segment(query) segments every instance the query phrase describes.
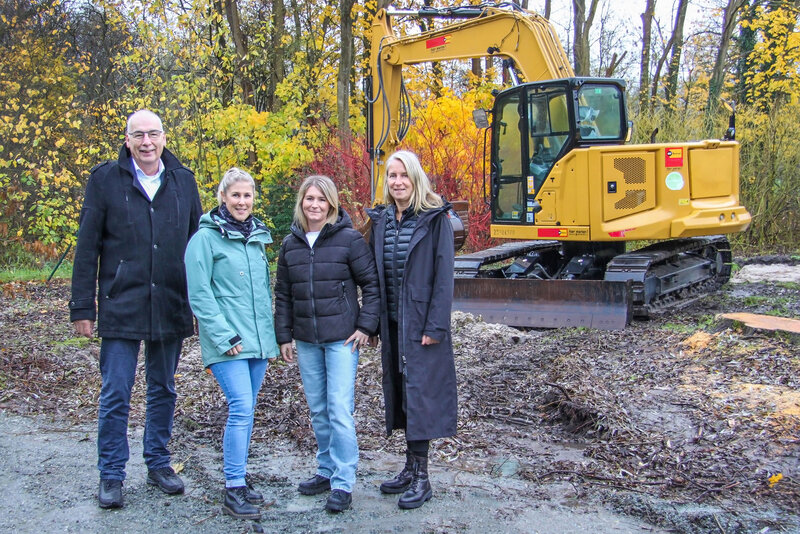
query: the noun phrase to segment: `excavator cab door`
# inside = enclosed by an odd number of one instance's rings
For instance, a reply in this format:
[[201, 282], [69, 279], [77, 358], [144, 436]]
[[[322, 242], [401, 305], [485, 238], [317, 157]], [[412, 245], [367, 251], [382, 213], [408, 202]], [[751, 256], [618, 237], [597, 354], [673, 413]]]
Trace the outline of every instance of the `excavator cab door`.
[[491, 211], [492, 223], [533, 225], [539, 206], [535, 198], [556, 163], [573, 148], [601, 144], [623, 144], [629, 130], [624, 99], [624, 81], [612, 79], [570, 78], [556, 81], [526, 83], [501, 92], [496, 98], [492, 115]]
[[512, 223], [533, 224], [536, 207], [535, 196], [554, 165], [575, 136], [570, 114], [569, 83], [563, 82], [556, 84], [525, 84], [501, 93], [496, 100], [493, 116], [492, 147], [492, 221], [505, 224]]

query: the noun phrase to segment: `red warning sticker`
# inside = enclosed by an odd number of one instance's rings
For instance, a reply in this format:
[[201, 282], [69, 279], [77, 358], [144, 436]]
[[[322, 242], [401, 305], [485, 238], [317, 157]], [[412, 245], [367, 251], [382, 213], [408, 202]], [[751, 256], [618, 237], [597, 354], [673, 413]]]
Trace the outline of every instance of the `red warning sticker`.
[[669, 147], [665, 149], [665, 167], [682, 167], [684, 159], [684, 149], [681, 147]]
[[445, 35], [427, 40], [426, 41], [426, 48], [429, 49], [444, 46], [450, 42], [451, 35]]
[[538, 237], [547, 238], [551, 238], [568, 237], [569, 234], [568, 229], [554, 228], [538, 228]]

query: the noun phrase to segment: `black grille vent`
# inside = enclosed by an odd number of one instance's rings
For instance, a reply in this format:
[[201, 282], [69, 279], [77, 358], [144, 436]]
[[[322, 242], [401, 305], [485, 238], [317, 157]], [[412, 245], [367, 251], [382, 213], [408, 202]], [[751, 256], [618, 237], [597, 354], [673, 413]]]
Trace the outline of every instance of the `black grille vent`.
[[630, 184], [644, 184], [646, 181], [646, 164], [644, 159], [637, 157], [627, 157], [623, 158], [617, 158], [614, 162], [614, 168], [624, 174], [625, 183]]

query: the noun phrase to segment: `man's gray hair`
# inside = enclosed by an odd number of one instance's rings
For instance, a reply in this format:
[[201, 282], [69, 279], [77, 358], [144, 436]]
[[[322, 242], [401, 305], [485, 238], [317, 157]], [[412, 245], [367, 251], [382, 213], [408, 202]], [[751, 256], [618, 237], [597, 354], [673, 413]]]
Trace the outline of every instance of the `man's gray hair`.
[[163, 124], [160, 117], [155, 113], [147, 109], [143, 109], [135, 111], [135, 112], [128, 116], [126, 128], [127, 133], [131, 133], [131, 122], [136, 118], [142, 115], [146, 115], [150, 116], [158, 121], [159, 127], [163, 132]]

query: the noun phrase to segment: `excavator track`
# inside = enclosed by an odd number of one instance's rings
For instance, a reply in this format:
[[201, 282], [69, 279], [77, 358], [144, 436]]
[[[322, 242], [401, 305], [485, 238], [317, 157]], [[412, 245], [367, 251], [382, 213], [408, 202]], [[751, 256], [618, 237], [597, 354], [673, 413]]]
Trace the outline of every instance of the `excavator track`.
[[535, 250], [554, 249], [558, 249], [560, 245], [556, 242], [544, 240], [535, 240], [531, 241], [509, 242], [494, 247], [469, 254], [461, 255], [455, 257], [454, 274], [456, 278], [474, 278], [479, 276], [481, 267], [523, 255]]
[[455, 257], [454, 309], [480, 315], [484, 320], [519, 327], [555, 328], [580, 326], [604, 329], [622, 329], [634, 318], [645, 318], [686, 304], [715, 290], [728, 281], [731, 270], [731, 254], [729, 242], [724, 236], [710, 236], [665, 241], [634, 251], [615, 256], [607, 265], [604, 280], [575, 280], [492, 277], [480, 268], [535, 251], [546, 251], [560, 246], [556, 241], [532, 241], [508, 243], [472, 254]]
[[718, 288], [730, 279], [732, 256], [728, 240], [723, 236], [708, 236], [673, 240], [657, 243], [638, 250], [616, 256], [608, 264], [605, 275], [605, 281], [616, 281], [627, 280], [631, 282], [633, 295], [632, 310], [634, 317], [646, 318], [669, 309], [682, 306]]

